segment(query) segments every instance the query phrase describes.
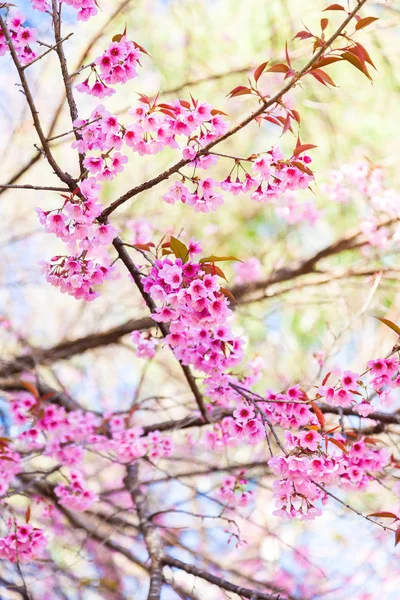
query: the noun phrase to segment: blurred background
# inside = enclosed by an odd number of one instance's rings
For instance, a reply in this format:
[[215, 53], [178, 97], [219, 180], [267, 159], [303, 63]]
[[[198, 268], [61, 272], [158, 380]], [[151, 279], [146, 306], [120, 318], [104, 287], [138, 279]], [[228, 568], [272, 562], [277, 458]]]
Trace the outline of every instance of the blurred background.
[[[311, 218], [291, 218], [287, 205], [269, 206], [251, 201], [249, 197], [226, 195], [224, 207], [216, 212], [201, 215], [182, 205], [168, 206], [161, 200], [172, 182], [166, 182], [134, 198], [112, 216], [124, 240], [131, 243], [139, 221], [155, 244], [167, 233], [201, 240], [204, 255], [235, 255], [242, 260], [257, 259], [260, 265], [259, 279], [267, 279], [278, 269], [296, 264], [356, 230], [372, 214], [386, 219], [388, 212], [377, 213], [350, 176], [348, 203], [334, 202], [325, 185], [332, 181], [332, 171], [344, 168], [345, 175], [366, 159], [381, 167], [385, 185], [396, 205], [399, 187], [400, 55], [400, 2], [368, 2], [363, 14], [381, 19], [356, 38], [366, 45], [377, 69], [371, 68], [372, 82], [347, 63], [326, 67], [337, 87], [329, 89], [308, 78], [286, 98], [301, 114], [301, 141], [318, 145], [312, 152], [316, 185], [298, 195], [297, 203], [310, 207]], [[65, 46], [71, 73], [95, 58], [126, 25], [128, 37], [147, 49], [139, 75], [104, 104], [128, 124], [127, 110], [138, 102], [138, 92], [153, 96], [160, 90], [164, 101], [193, 96], [227, 113], [234, 124], [258, 106], [252, 97], [226, 98], [235, 85], [246, 85], [247, 78], [262, 61], [284, 59], [284, 45], [287, 40], [293, 63], [300, 68], [310, 58], [310, 43], [292, 39], [305, 25], [316, 30], [327, 1], [269, 0], [139, 0], [121, 3], [111, 0], [101, 2], [100, 17], [78, 25], [66, 9], [63, 33], [75, 32]], [[388, 353], [396, 340], [394, 334], [372, 317], [377, 314], [400, 323], [398, 244], [396, 228], [390, 228], [388, 244], [334, 254], [323, 263], [323, 274], [289, 280], [245, 297], [235, 310], [235, 329], [248, 337], [247, 359], [262, 358], [262, 377], [257, 388], [261, 393], [268, 387], [277, 391], [295, 383], [312, 386], [321, 371], [345, 367], [360, 372], [369, 358]], [[46, 284], [39, 263], [62, 251], [62, 243], [41, 229], [34, 208], [53, 209], [61, 204], [55, 193], [13, 189], [0, 191], [0, 276], [1, 360], [5, 364], [16, 356], [37, 354], [65, 341], [103, 332], [149, 315], [126, 272], [117, 264], [115, 278], [102, 286], [100, 298], [93, 303], [78, 302]], [[251, 552], [226, 545], [226, 536], [201, 526], [185, 533], [187, 544], [195, 548], [201, 536], [208, 536], [214, 552], [227, 552], [225, 560], [255, 561], [261, 558], [260, 569], [279, 579], [283, 571], [306, 588], [317, 581], [327, 598], [369, 600], [399, 598], [395, 574], [399, 568], [387, 539], [370, 531], [367, 523], [345, 515], [335, 505], [313, 524], [284, 524], [273, 516], [269, 480], [260, 492], [252, 517], [257, 524], [249, 535]], [[191, 400], [176, 364], [164, 349], [149, 363], [137, 358], [128, 337], [121, 337], [117, 343], [74, 355], [67, 361], [51, 360], [37, 367], [41, 377], [50, 384], [65, 389], [85, 407], [101, 410], [124, 410], [137, 400], [142, 421], [185, 416], [184, 406]], [[0, 183], [57, 185], [57, 180], [33, 145], [38, 142], [9, 58], [0, 61]], [[56, 58], [51, 55], [28, 70], [29, 78], [45, 130], [56, 136], [70, 129]], [[219, 150], [244, 157], [277, 144], [290, 157], [297, 139], [265, 121], [260, 127], [253, 123]], [[101, 191], [105, 206], [125, 191], [161, 172], [176, 160], [176, 153], [168, 148], [155, 157], [134, 157], [121, 175]], [[70, 174], [78, 172], [70, 135], [54, 141], [55, 155]], [[51, 33], [42, 14], [31, 10], [29, 1], [18, 2], [43, 41], [51, 40]], [[87, 118], [97, 103], [96, 98], [76, 94], [81, 118]], [[273, 94], [282, 85], [282, 76], [270, 74], [260, 81], [265, 94]], [[240, 273], [229, 263], [224, 269], [231, 287], [242, 282]], [[341, 22], [343, 13], [329, 12], [329, 33]], [[222, 160], [215, 169], [216, 178], [225, 179], [230, 167]], [[168, 487], [167, 502], [183, 493], [178, 483]], [[247, 450], [236, 449], [228, 459], [245, 463]], [[169, 399], [160, 404], [151, 399], [155, 393], [154, 384]], [[202, 494], [195, 500], [203, 510], [214, 510]], [[372, 494], [354, 501], [376, 508]], [[204, 451], [204, 463], [218, 460]], [[290, 548], [300, 542], [301, 558]], [[214, 488], [211, 478], [200, 492]], [[334, 545], [337, 560], [330, 562]], [[347, 590], [337, 589], [347, 580]], [[84, 81], [84, 73], [74, 80]]]

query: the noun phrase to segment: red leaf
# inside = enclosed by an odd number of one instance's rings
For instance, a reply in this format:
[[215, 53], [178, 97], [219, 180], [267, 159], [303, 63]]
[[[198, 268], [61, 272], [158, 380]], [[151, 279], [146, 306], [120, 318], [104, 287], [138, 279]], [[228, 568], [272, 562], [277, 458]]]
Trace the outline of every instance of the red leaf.
[[347, 454], [348, 452], [348, 451], [343, 443], [333, 438], [329, 438], [328, 441], [332, 443], [338, 447], [343, 452]]
[[297, 145], [293, 153], [293, 156], [297, 156], [302, 153], [306, 151], [317, 147], [316, 145], [310, 144], [300, 144], [298, 147]]
[[330, 434], [336, 431], [340, 428], [341, 428], [341, 425], [339, 425], [326, 431], [326, 434]]
[[338, 4], [332, 4], [322, 11], [323, 12], [330, 10], [334, 11], [332, 10], [339, 11], [337, 10], [345, 11], [345, 8], [342, 6]]
[[202, 268], [205, 273], [213, 275], [218, 275], [227, 281], [228, 281], [223, 271], [217, 266], [213, 263], [214, 264], [204, 264]]
[[282, 126], [282, 124], [275, 118], [271, 116], [267, 116], [263, 119], [277, 125]]
[[300, 115], [297, 110], [293, 109], [292, 108], [291, 112], [294, 118], [297, 122], [299, 125], [301, 120]]
[[296, 166], [297, 168], [303, 172], [307, 173], [308, 175], [312, 176], [314, 175], [311, 169], [310, 169], [304, 165], [305, 164], [299, 161], [292, 161], [292, 164]]
[[220, 287], [220, 292], [226, 296], [235, 303], [238, 304], [238, 302], [231, 292], [227, 289], [223, 287]]
[[366, 62], [376, 69], [376, 68], [368, 52], [365, 48], [364, 46], [357, 42], [354, 47], [353, 47], [348, 50], [359, 57], [361, 61]]
[[285, 44], [285, 53], [287, 64], [288, 64], [290, 68], [291, 67], [291, 63], [290, 58], [288, 51], [287, 42]]
[[26, 511], [25, 516], [25, 522], [28, 523], [29, 523], [31, 516], [31, 509], [30, 505], [29, 505]]
[[357, 31], [366, 27], [375, 21], [380, 19], [373, 17], [364, 17], [366, 18], [361, 18], [357, 23], [355, 28]]
[[151, 56], [147, 50], [142, 46], [136, 42], [134, 40], [133, 42], [134, 46], [138, 49], [143, 53], [150, 57], [152, 57]]
[[371, 77], [364, 63], [358, 56], [353, 53], [349, 51], [342, 53], [342, 58], [351, 64], [360, 71], [369, 79], [371, 79]]
[[212, 109], [211, 112], [212, 115], [218, 115], [229, 116], [228, 114], [220, 110], [216, 109]]
[[381, 317], [374, 317], [378, 320], [398, 334], [396, 335], [400, 335], [400, 327], [396, 325], [396, 324], [389, 320]]
[[400, 541], [400, 527], [396, 530], [395, 535], [395, 548], [397, 545]]
[[328, 372], [325, 376], [322, 382], [322, 386], [325, 386], [331, 374], [331, 372]]
[[264, 71], [269, 61], [266, 61], [257, 67], [254, 72], [254, 78], [256, 83]]
[[26, 388], [35, 398], [39, 398], [40, 395], [35, 385], [31, 382], [21, 380], [21, 382], [22, 386]]
[[282, 132], [282, 135], [288, 131], [288, 130], [292, 131], [291, 126], [291, 121], [290, 116], [291, 115], [287, 114], [284, 124]]
[[297, 38], [302, 40], [314, 37], [310, 32], [303, 30], [301, 31], [300, 31], [295, 35], [293, 39], [295, 39]]
[[333, 81], [328, 74], [323, 71], [320, 69], [314, 69], [308, 72], [321, 83], [324, 85], [328, 86], [328, 84], [334, 87], [336, 87], [335, 83]]
[[376, 512], [368, 514], [367, 516], [372, 517], [391, 518], [396, 519], [398, 518], [394, 513], [386, 511], [379, 511], [381, 512]]
[[190, 103], [187, 101], [183, 100], [179, 100], [179, 101], [181, 105], [182, 106], [187, 109], [190, 109], [191, 107]]
[[242, 85], [236, 87], [230, 92], [229, 92], [228, 96], [232, 97], [236, 97], [237, 96], [251, 94], [252, 92], [250, 88], [243, 86], [240, 86]]
[[279, 63], [267, 69], [267, 72], [286, 73], [288, 70], [289, 72], [289, 67], [286, 65], [282, 63]]
[[151, 247], [153, 247], [155, 246], [154, 243], [148, 243], [146, 244], [137, 244], [133, 245], [136, 246], [134, 247], [141, 250], [150, 251]]
[[333, 57], [329, 57], [323, 58], [318, 61], [314, 64], [314, 68], [318, 68], [329, 65], [339, 61], [343, 59], [341, 57], [331, 56]]
[[323, 429], [324, 429], [326, 421], [325, 422], [325, 418], [322, 412], [318, 406], [313, 402], [310, 403], [319, 422], [322, 430]]
[[322, 18], [324, 19], [321, 19], [321, 29], [323, 32], [326, 28], [329, 22], [330, 21], [326, 18]]

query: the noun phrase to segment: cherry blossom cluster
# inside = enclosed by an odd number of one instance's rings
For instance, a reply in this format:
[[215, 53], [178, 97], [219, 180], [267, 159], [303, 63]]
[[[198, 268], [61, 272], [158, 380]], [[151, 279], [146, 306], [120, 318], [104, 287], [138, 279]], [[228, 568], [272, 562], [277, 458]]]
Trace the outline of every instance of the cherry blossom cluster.
[[46, 278], [52, 285], [59, 287], [62, 293], [67, 293], [78, 299], [93, 300], [99, 295], [93, 290], [94, 286], [100, 285], [112, 274], [112, 267], [103, 265], [86, 255], [99, 247], [109, 245], [117, 234], [117, 230], [110, 224], [99, 223], [97, 219], [103, 209], [97, 198], [100, 187], [95, 178], [91, 177], [82, 181], [78, 189], [68, 196], [63, 195], [64, 202], [61, 208], [46, 212], [39, 208], [36, 209], [41, 223], [49, 233], [53, 233], [67, 244], [73, 255], [69, 256], [54, 256], [50, 262], [42, 262]]
[[92, 301], [100, 295], [93, 288], [102, 284], [110, 274], [112, 268], [104, 266], [93, 260], [87, 259], [83, 256], [78, 257], [72, 256], [55, 256], [48, 262], [42, 260], [42, 270], [45, 274], [47, 281], [52, 285], [59, 288], [62, 293], [66, 293], [77, 299], [83, 299], [87, 301]]
[[[228, 320], [231, 315], [228, 299], [221, 290], [217, 275], [212, 274], [212, 265], [179, 258], [166, 257], [155, 261], [149, 275], [143, 278], [144, 289], [156, 301], [162, 304], [153, 315], [154, 320], [165, 323], [170, 323], [170, 334], [166, 336], [165, 341], [173, 350], [176, 357], [185, 365], [191, 365], [209, 376], [205, 382], [211, 397], [216, 400], [222, 394], [216, 390], [222, 385], [229, 386], [230, 376], [224, 374], [226, 370], [238, 365], [243, 356], [243, 340], [239, 337], [235, 336], [228, 325]], [[191, 242], [188, 248], [188, 258], [201, 251], [198, 244]], [[211, 393], [214, 388], [216, 393]]]
[[387, 450], [370, 446], [362, 440], [355, 442], [349, 452], [329, 456], [324, 454], [319, 446], [322, 438], [316, 431], [301, 432], [298, 436], [286, 432], [286, 437], [287, 448], [291, 450], [290, 455], [271, 458], [268, 463], [275, 475], [280, 477], [274, 482], [273, 486], [277, 509], [274, 514], [288, 518], [312, 519], [321, 514], [321, 504], [327, 503], [328, 495], [324, 489], [325, 485], [338, 485], [346, 489], [365, 489], [369, 481], [373, 480], [373, 476], [385, 467], [390, 459]]
[[[210, 178], [201, 179], [196, 176], [185, 176], [182, 181], [175, 182], [163, 197], [164, 201], [170, 204], [181, 202], [193, 207], [196, 212], [206, 212], [215, 211], [224, 201], [223, 195], [216, 188], [235, 194], [251, 192], [251, 199], [263, 203], [277, 203], [282, 216], [290, 222], [297, 222], [307, 220], [314, 222], [319, 216], [312, 202], [296, 205], [292, 191], [308, 188], [313, 181], [313, 174], [306, 165], [310, 163], [312, 158], [307, 155], [301, 156], [294, 156], [286, 161], [279, 148], [275, 147], [254, 159], [246, 159], [252, 163], [252, 174], [245, 170], [240, 159], [233, 159], [235, 163], [233, 170], [237, 169], [236, 179], [232, 180], [232, 171], [222, 183]], [[216, 160], [217, 156], [207, 155], [188, 163], [194, 166], [202, 166], [208, 169], [209, 165], [198, 164], [200, 160], [207, 158]], [[185, 185], [187, 180], [194, 185], [192, 191]], [[286, 196], [286, 202], [281, 206], [280, 200]], [[188, 158], [188, 148], [184, 152], [184, 158]], [[196, 156], [194, 149], [192, 156]]]
[[235, 284], [244, 284], [259, 280], [262, 274], [262, 266], [260, 260], [256, 257], [252, 257], [242, 262], [238, 262], [234, 264], [235, 278]]
[[28, 523], [27, 524], [19, 525], [10, 520], [8, 526], [11, 532], [4, 537], [0, 538], [0, 558], [8, 560], [13, 563], [18, 562], [24, 563], [42, 558], [47, 542], [47, 538], [42, 530], [34, 527]]
[[[89, 20], [93, 16], [95, 16], [98, 12], [97, 4], [96, 0], [63, 0], [64, 3], [72, 7], [78, 11], [77, 16], [78, 20], [85, 21]], [[47, 0], [30, 0], [33, 8], [42, 12], [51, 12], [51, 3]]]
[[128, 161], [128, 157], [118, 152], [122, 147], [123, 141], [122, 130], [116, 116], [111, 114], [103, 105], [98, 105], [92, 112], [88, 120], [78, 119], [74, 121], [74, 126], [79, 132], [80, 138], [72, 143], [72, 147], [77, 149], [82, 154], [96, 150], [99, 154], [94, 156], [87, 156], [84, 161], [84, 165], [88, 171], [97, 181], [112, 180], [121, 172], [124, 170], [124, 166]]
[[[35, 43], [37, 39], [37, 30], [24, 25], [27, 18], [16, 9], [12, 9], [9, 16], [6, 20], [6, 23], [12, 42], [21, 64], [26, 65], [35, 59], [37, 55], [32, 48], [31, 45]], [[0, 27], [0, 56], [4, 56], [9, 50], [8, 44], [6, 40], [5, 34]]]
[[[192, 100], [192, 104], [183, 100], [176, 100], [169, 104], [157, 104], [146, 96], [141, 96], [140, 104], [131, 108], [129, 112], [134, 121], [125, 128], [124, 140], [127, 145], [140, 155], [155, 154], [161, 151], [164, 147], [179, 148], [176, 138], [183, 136], [187, 138], [183, 151], [183, 158], [186, 160], [194, 158], [200, 149], [227, 131], [228, 126], [226, 120], [209, 104]], [[216, 162], [215, 157], [199, 157], [196, 162], [200, 166], [207, 168]]]
[[30, 0], [31, 3], [33, 8], [42, 12], [49, 12], [50, 10], [50, 5], [48, 1], [49, 0]]
[[241, 471], [237, 477], [233, 476], [226, 477], [223, 481], [221, 486], [217, 492], [217, 496], [222, 502], [231, 507], [239, 506], [240, 507], [245, 507], [251, 502], [252, 496], [252, 492], [248, 490], [248, 480], [244, 478], [245, 471]]
[[139, 426], [130, 427], [126, 427], [126, 420], [117, 416], [113, 416], [110, 421], [110, 429], [112, 437], [108, 445], [109, 450], [113, 452], [121, 462], [130, 462], [133, 460], [147, 456], [153, 459], [171, 456], [172, 450], [172, 443], [169, 436], [162, 436], [159, 431], [150, 432], [147, 436], [143, 437], [143, 428]]
[[18, 475], [22, 470], [22, 461], [19, 453], [11, 450], [7, 445], [0, 445], [0, 497], [6, 494], [16, 475]]
[[385, 172], [382, 167], [373, 164], [365, 159], [354, 164], [346, 164], [335, 170], [331, 171], [328, 182], [321, 184], [321, 189], [327, 196], [331, 202], [348, 205], [351, 201], [352, 209], [356, 206], [359, 210], [358, 218], [359, 226], [370, 246], [382, 249], [386, 248], [400, 239], [400, 229], [397, 225], [392, 234], [387, 226], [382, 226], [382, 220], [396, 220], [400, 215], [400, 194], [395, 190], [388, 187], [385, 182]]
[[158, 340], [150, 335], [139, 331], [135, 331], [130, 334], [130, 337], [136, 348], [136, 353], [139, 358], [152, 358], [155, 356], [156, 350], [158, 344]]
[[141, 245], [149, 243], [153, 234], [154, 228], [151, 222], [146, 219], [133, 219], [126, 222], [126, 227], [128, 231], [128, 235], [130, 236], [129, 242], [133, 245], [141, 244]]
[[[232, 444], [229, 435], [235, 440], [246, 438], [251, 443], [265, 437], [263, 414], [272, 425], [278, 425], [285, 429], [285, 447], [288, 455], [270, 459], [269, 466], [280, 479], [274, 482], [274, 494], [276, 498], [277, 515], [309, 519], [321, 514], [321, 504], [327, 500], [327, 495], [320, 485], [335, 484], [347, 489], [365, 489], [369, 481], [388, 464], [389, 456], [385, 448], [377, 448], [374, 441], [360, 440], [348, 440], [347, 436], [337, 432], [332, 434], [317, 431], [321, 424], [317, 415], [315, 405], [309, 402], [308, 397], [297, 384], [284, 393], [276, 394], [267, 390], [265, 402], [261, 399], [253, 406], [250, 401], [242, 401], [236, 405], [232, 418], [227, 418], [228, 426], [225, 436], [225, 443]], [[400, 386], [400, 360], [393, 357], [368, 361], [365, 376], [369, 378], [366, 384], [361, 375], [350, 371], [344, 371], [334, 386], [327, 386], [330, 374], [324, 377], [323, 385], [316, 388], [316, 401], [322, 400], [334, 406], [349, 407], [362, 416], [366, 417], [376, 410], [369, 399], [369, 391], [374, 392], [383, 406], [390, 402], [390, 391]], [[207, 443], [215, 445], [216, 440], [208, 436]], [[328, 447], [334, 448], [334, 454], [328, 456]], [[345, 449], [347, 443], [351, 443], [350, 450]], [[292, 429], [300, 429], [296, 434]]]
[[396, 357], [380, 358], [368, 361], [367, 365], [369, 381], [366, 383], [361, 380], [361, 375], [349, 371], [345, 371], [338, 383], [334, 386], [323, 385], [318, 388], [318, 397], [335, 406], [350, 407], [354, 409], [357, 413], [365, 417], [372, 413], [375, 409], [369, 400], [368, 395], [369, 391], [377, 395], [380, 403], [384, 406], [388, 405], [393, 401], [392, 391], [400, 386], [400, 362]]
[[[124, 34], [119, 41], [113, 41], [104, 53], [95, 60], [92, 66], [91, 73], [85, 81], [76, 86], [77, 90], [99, 98], [102, 98], [113, 95], [116, 91], [109, 85], [123, 84], [138, 76], [137, 67], [140, 63], [140, 58], [141, 52], [138, 46], [135, 42], [128, 40]], [[95, 82], [91, 85], [89, 82], [93, 74], [95, 77]]]
[[63, 195], [64, 201], [63, 206], [55, 210], [46, 212], [39, 208], [36, 209], [41, 223], [49, 233], [53, 233], [69, 246], [72, 251], [76, 250], [87, 251], [102, 245], [109, 245], [117, 234], [117, 230], [110, 224], [99, 223], [96, 218], [101, 214], [102, 208], [101, 204], [97, 202], [97, 197], [100, 187], [96, 182], [95, 177], [84, 180], [74, 194], [67, 196]]
[[60, 483], [54, 488], [54, 492], [58, 498], [58, 503], [69, 509], [79, 512], [83, 512], [89, 509], [98, 499], [98, 495], [94, 492], [87, 488], [83, 475], [79, 471], [70, 472], [70, 485], [65, 485]]

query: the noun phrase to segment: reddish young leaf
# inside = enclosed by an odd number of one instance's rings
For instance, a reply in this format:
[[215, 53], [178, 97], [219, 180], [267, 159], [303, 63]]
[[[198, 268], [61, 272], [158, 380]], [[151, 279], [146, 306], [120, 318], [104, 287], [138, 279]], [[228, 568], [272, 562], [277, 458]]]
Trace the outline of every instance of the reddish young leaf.
[[303, 30], [301, 31], [300, 31], [295, 35], [293, 39], [302, 39], [300, 40], [308, 39], [314, 37], [314, 35], [307, 31]]
[[289, 114], [287, 114], [287, 115], [284, 122], [282, 133], [282, 135], [286, 133], [288, 130], [292, 131], [291, 124], [291, 119]]
[[342, 6], [338, 4], [332, 4], [322, 11], [323, 12], [330, 10], [335, 11], [339, 10], [341, 11], [345, 11], [345, 8]]
[[379, 20], [378, 18], [374, 17], [364, 17], [366, 18], [361, 18], [357, 23], [355, 28], [357, 31], [366, 27], [375, 21]]
[[314, 64], [314, 68], [318, 68], [332, 64], [341, 60], [343, 59], [340, 57], [334, 56], [330, 56], [332, 57], [326, 57], [321, 59]]
[[359, 57], [362, 62], [366, 62], [371, 65], [375, 70], [376, 68], [368, 52], [364, 46], [357, 42], [352, 48], [349, 48], [349, 51]]
[[137, 244], [133, 245], [136, 246], [134, 247], [141, 250], [150, 251], [151, 247], [154, 247], [154, 243], [149, 243], [145, 244]]
[[282, 73], [287, 73], [288, 70], [289, 72], [289, 67], [286, 65], [282, 63], [279, 63], [267, 69], [267, 72]]
[[216, 109], [212, 109], [211, 112], [212, 116], [217, 115], [229, 116], [228, 114], [220, 110]]
[[320, 69], [314, 69], [308, 72], [310, 74], [321, 83], [326, 86], [330, 85], [334, 87], [336, 87], [336, 85], [333, 81], [329, 75]]
[[254, 78], [257, 83], [258, 81], [258, 80], [264, 71], [269, 61], [266, 61], [257, 67], [254, 72]]
[[289, 54], [288, 50], [287, 41], [285, 44], [285, 54], [287, 63], [291, 69], [291, 63]]
[[215, 275], [217, 275], [228, 281], [223, 271], [217, 266], [213, 263], [211, 264], [204, 264], [203, 267], [203, 271], [208, 274]]
[[223, 287], [220, 287], [220, 292], [226, 296], [236, 304], [238, 304], [238, 302], [231, 292], [227, 289]]
[[301, 119], [300, 115], [298, 111], [294, 109], [292, 109], [291, 112], [294, 118], [299, 125], [301, 121]]
[[313, 174], [312, 170], [307, 167], [302, 162], [298, 161], [293, 161], [293, 163], [291, 163], [297, 167], [297, 168], [303, 172], [307, 173], [308, 175], [313, 176]]
[[329, 21], [327, 18], [323, 18], [322, 20], [321, 18], [321, 30], [324, 31], [328, 25]]
[[400, 336], [400, 327], [391, 321], [382, 317], [374, 317], [378, 320], [384, 324], [395, 332]]
[[183, 100], [179, 100], [179, 101], [181, 105], [182, 106], [187, 109], [190, 109], [191, 107], [190, 103], [187, 101]]
[[386, 511], [378, 511], [380, 512], [376, 512], [368, 514], [367, 516], [372, 517], [391, 518], [395, 519], [397, 520], [398, 518], [394, 513]]
[[234, 97], [238, 96], [251, 94], [252, 92], [250, 88], [243, 86], [240, 85], [235, 88], [227, 95], [231, 97], [231, 98]]
[[31, 516], [31, 508], [30, 504], [27, 508], [25, 515], [25, 522], [28, 523], [29, 523]]
[[264, 117], [264, 120], [268, 121], [276, 125], [282, 126], [282, 125], [277, 119], [277, 118], [271, 116], [268, 116]]
[[341, 55], [343, 59], [350, 63], [351, 64], [360, 71], [369, 79], [371, 79], [371, 77], [364, 63], [358, 56], [348, 50]]
[[322, 382], [322, 386], [325, 386], [331, 374], [331, 372], [328, 372], [325, 376]]
[[348, 451], [343, 443], [333, 438], [329, 438], [329, 442], [330, 442], [336, 446], [343, 452], [347, 454], [348, 452]]
[[311, 400], [311, 403], [310, 403], [319, 422], [322, 430], [323, 429], [324, 429], [326, 421], [325, 422], [325, 418], [322, 412], [318, 406], [313, 402]]
[[317, 147], [316, 145], [310, 144], [301, 144], [297, 146], [296, 147], [293, 153], [293, 156], [298, 156], [302, 153], [308, 150], [310, 150]]
[[395, 547], [397, 546], [400, 541], [400, 527], [396, 530], [395, 535]]
[[341, 428], [341, 425], [339, 425], [335, 427], [330, 429], [325, 432], [326, 434], [330, 434], [336, 431]]
[[25, 389], [27, 389], [35, 398], [39, 398], [40, 395], [36, 387], [32, 382], [21, 380], [20, 382]]

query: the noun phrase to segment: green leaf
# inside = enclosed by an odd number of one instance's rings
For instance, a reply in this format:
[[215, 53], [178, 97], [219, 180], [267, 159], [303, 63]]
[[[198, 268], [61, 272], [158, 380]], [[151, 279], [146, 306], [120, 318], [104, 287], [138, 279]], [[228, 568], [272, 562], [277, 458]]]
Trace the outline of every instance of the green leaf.
[[171, 249], [174, 254], [176, 258], [180, 258], [185, 264], [188, 260], [189, 256], [189, 251], [186, 245], [182, 242], [176, 238], [172, 237], [171, 236], [170, 245]]

